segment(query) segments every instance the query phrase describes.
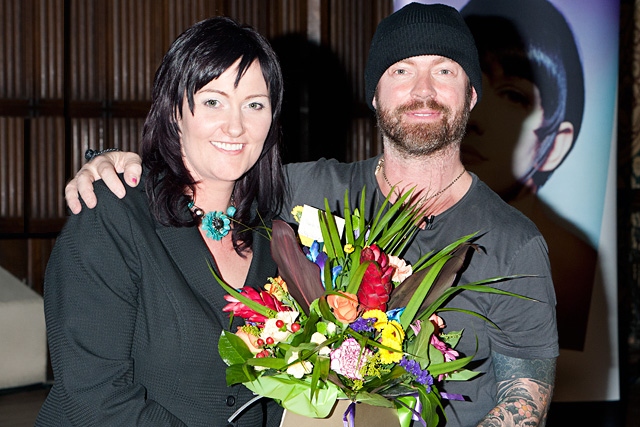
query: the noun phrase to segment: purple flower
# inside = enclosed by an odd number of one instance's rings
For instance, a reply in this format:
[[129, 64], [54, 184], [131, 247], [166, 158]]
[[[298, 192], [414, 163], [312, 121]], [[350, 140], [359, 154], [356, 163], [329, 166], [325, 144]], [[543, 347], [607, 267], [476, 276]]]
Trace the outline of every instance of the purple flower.
[[399, 363], [408, 373], [415, 376], [415, 381], [422, 385], [426, 385], [426, 391], [427, 393], [431, 392], [431, 386], [433, 386], [434, 379], [429, 373], [427, 369], [421, 369], [420, 365], [417, 361], [404, 357]]
[[374, 328], [374, 324], [377, 322], [377, 318], [364, 318], [360, 317], [357, 319], [348, 326], [356, 332], [360, 333], [367, 332], [373, 332]]
[[315, 240], [309, 248], [303, 246], [303, 250], [307, 258], [311, 261], [317, 264], [320, 268], [322, 270], [328, 257], [326, 253], [322, 251], [322, 248], [320, 243]]

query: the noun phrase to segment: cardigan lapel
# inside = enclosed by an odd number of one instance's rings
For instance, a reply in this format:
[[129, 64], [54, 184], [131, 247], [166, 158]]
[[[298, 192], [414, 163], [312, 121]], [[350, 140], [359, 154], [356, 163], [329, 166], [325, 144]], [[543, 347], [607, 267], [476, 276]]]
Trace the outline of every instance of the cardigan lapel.
[[[211, 265], [216, 274], [220, 274], [214, 260], [200, 234], [197, 227], [168, 227], [156, 224], [156, 232], [171, 257], [182, 274], [186, 282], [200, 298], [204, 302], [203, 307], [217, 318], [224, 325], [228, 325], [228, 314], [221, 310], [228, 303], [224, 298], [226, 292], [217, 282], [209, 269]], [[276, 266], [270, 255], [269, 241], [258, 233], [254, 231], [253, 257], [250, 268], [244, 285], [260, 288], [267, 282], [267, 277], [276, 275]]]

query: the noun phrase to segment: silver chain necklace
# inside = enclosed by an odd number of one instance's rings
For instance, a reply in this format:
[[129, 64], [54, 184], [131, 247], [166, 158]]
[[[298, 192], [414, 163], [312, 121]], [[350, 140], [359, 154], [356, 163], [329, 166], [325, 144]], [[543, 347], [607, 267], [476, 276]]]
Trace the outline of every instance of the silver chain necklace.
[[[466, 171], [464, 167], [462, 172], [451, 182], [446, 186], [436, 193], [429, 196], [421, 200], [422, 204], [423, 203], [442, 194], [455, 184], [462, 176]], [[390, 182], [387, 177], [385, 172], [384, 163], [384, 159], [385, 158], [381, 157], [376, 167], [375, 172], [376, 176], [379, 171], [382, 171], [383, 180], [389, 185], [390, 189], [394, 187]]]

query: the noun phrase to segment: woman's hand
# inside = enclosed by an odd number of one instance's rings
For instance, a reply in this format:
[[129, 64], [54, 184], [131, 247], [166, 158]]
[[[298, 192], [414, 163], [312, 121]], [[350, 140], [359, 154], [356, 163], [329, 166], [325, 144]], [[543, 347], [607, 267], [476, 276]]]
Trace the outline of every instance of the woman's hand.
[[83, 199], [88, 208], [95, 208], [97, 201], [92, 184], [97, 180], [103, 179], [108, 188], [119, 198], [123, 198], [127, 192], [118, 177], [118, 173], [124, 173], [124, 180], [129, 186], [134, 187], [139, 183], [142, 170], [141, 160], [137, 153], [113, 151], [97, 156], [87, 163], [80, 169], [72, 180], [68, 182], [65, 188], [65, 198], [68, 206], [72, 213], [77, 214], [81, 211], [82, 207], [79, 197]]

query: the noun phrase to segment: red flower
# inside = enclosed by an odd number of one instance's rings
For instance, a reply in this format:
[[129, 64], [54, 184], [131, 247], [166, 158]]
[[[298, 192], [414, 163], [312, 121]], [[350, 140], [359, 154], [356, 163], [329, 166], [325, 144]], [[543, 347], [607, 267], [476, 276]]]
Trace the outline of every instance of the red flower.
[[[290, 309], [282, 304], [282, 303], [266, 291], [257, 291], [256, 289], [249, 287], [244, 287], [240, 289], [240, 293], [244, 296], [274, 311], [290, 311]], [[224, 297], [229, 303], [223, 309], [224, 312], [233, 312], [234, 316], [240, 317], [252, 322], [264, 323], [267, 318], [261, 314], [256, 312], [248, 307], [237, 299], [230, 295], [225, 295]]]
[[387, 304], [393, 285], [391, 280], [394, 272], [394, 267], [390, 265], [388, 256], [375, 244], [361, 250], [361, 262], [371, 261], [366, 270], [359, 289], [357, 293], [358, 300], [365, 310], [376, 309], [386, 311]]

